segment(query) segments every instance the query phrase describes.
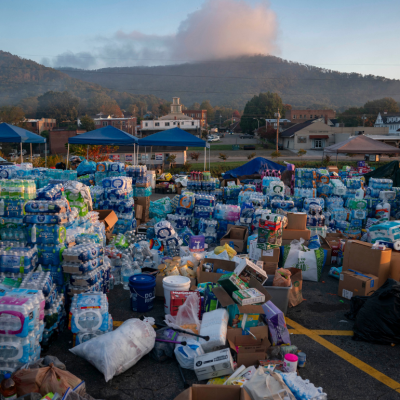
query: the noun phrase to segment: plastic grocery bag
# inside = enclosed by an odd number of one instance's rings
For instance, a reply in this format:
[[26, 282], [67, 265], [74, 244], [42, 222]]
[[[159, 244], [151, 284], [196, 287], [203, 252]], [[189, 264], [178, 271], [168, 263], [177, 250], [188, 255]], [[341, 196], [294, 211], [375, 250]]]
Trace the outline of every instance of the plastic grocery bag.
[[190, 333], [190, 332], [198, 334], [200, 330], [199, 309], [199, 298], [197, 293], [193, 293], [192, 295], [188, 296], [184, 304], [179, 307], [176, 317], [169, 314], [166, 315], [165, 320], [166, 324], [172, 328], [184, 329]]
[[85, 158], [79, 165], [77, 168], [77, 175], [79, 176], [89, 174], [94, 174], [96, 171], [96, 163], [92, 161], [88, 162]]
[[131, 319], [127, 320], [119, 327], [115, 330], [94, 338], [75, 347], [69, 350], [74, 354], [79, 356], [87, 360], [101, 372], [102, 372], [107, 382], [115, 376], [121, 374], [134, 365], [145, 355], [151, 351], [154, 346], [156, 334], [152, 326], [154, 319], [148, 318], [143, 321], [136, 319]]
[[205, 354], [200, 343], [194, 340], [189, 339], [186, 346], [180, 345], [176, 345], [174, 352], [178, 362], [182, 368], [194, 370], [194, 361], [196, 357]]
[[290, 287], [291, 285], [291, 272], [286, 269], [282, 268], [276, 270], [273, 282], [273, 286], [284, 287]]
[[246, 382], [243, 386], [246, 391], [250, 396], [252, 400], [297, 400], [294, 396], [291, 391], [283, 381], [279, 374], [273, 372], [271, 373], [265, 373], [263, 368], [259, 367], [248, 382]]
[[49, 367], [30, 369], [22, 369], [18, 371], [12, 377], [16, 384], [18, 397], [33, 392], [41, 393], [43, 396], [50, 392], [62, 394], [69, 388], [73, 388], [80, 384], [82, 380], [67, 371], [64, 371], [56, 367], [52, 363]]
[[294, 239], [289, 246], [284, 246], [283, 259], [283, 266], [285, 269], [294, 268], [302, 269], [302, 274], [303, 280], [315, 281], [316, 283], [320, 279], [324, 262], [324, 252], [321, 248], [313, 250], [308, 249], [307, 247], [303, 245], [303, 240], [300, 242]]

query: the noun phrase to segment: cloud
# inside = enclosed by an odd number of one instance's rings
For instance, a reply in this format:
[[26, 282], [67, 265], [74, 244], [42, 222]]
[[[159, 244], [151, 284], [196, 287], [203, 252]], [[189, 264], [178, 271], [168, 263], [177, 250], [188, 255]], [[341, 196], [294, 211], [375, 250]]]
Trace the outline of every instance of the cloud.
[[[276, 15], [269, 7], [268, 2], [263, 1], [253, 6], [242, 0], [206, 0], [201, 9], [189, 14], [180, 24], [175, 35], [148, 35], [137, 31], [127, 32], [119, 31], [109, 38], [98, 38], [97, 43], [102, 43], [89, 52], [78, 53], [66, 52], [54, 59], [52, 66], [66, 66], [80, 68], [95, 68], [115, 66], [151, 65], [169, 64], [257, 54], [277, 54], [279, 50], [276, 44], [278, 25]], [[49, 59], [41, 60], [49, 66]]]

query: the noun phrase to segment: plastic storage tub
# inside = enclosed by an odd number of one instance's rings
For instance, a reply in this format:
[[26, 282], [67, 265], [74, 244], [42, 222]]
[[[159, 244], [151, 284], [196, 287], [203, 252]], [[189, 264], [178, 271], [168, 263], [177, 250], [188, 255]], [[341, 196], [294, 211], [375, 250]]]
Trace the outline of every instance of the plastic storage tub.
[[289, 292], [292, 287], [292, 285], [289, 287], [267, 286], [263, 286], [266, 290], [271, 296], [271, 300], [274, 304], [277, 307], [286, 315], [288, 307], [289, 293]]

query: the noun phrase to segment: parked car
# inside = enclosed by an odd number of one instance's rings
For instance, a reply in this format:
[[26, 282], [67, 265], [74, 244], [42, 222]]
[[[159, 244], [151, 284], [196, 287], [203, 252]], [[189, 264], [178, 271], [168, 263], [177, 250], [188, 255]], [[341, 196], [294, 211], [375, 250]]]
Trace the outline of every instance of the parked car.
[[216, 136], [209, 136], [207, 141], [210, 142], [215, 142], [220, 140], [220, 138]]
[[239, 137], [242, 139], [254, 139], [254, 135], [248, 134], [244, 134]]

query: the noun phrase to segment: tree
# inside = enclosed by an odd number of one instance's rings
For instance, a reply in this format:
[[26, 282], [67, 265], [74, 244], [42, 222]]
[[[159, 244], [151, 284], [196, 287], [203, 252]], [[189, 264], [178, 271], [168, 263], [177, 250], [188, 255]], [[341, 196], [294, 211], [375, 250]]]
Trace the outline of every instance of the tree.
[[165, 102], [167, 103], [160, 104], [158, 107], [160, 117], [161, 116], [167, 115], [171, 110], [171, 103], [169, 102]]
[[282, 114], [284, 109], [283, 105], [282, 100], [277, 93], [266, 92], [268, 93], [262, 93], [258, 96], [254, 96], [251, 100], [247, 102], [241, 120], [240, 125], [243, 132], [252, 133], [258, 126], [257, 118], [259, 121], [261, 126], [265, 125], [264, 119], [269, 118], [275, 118], [274, 114], [278, 112], [278, 108]]
[[86, 115], [81, 118], [80, 119], [80, 127], [88, 132], [96, 129], [94, 120], [90, 117], [87, 115]]
[[[94, 146], [92, 145], [88, 147], [87, 145], [70, 145], [70, 153], [76, 155], [86, 158], [88, 153], [88, 159], [95, 162], [106, 161], [108, 160], [111, 153], [115, 153], [118, 149], [118, 146], [100, 146], [102, 145]], [[67, 147], [67, 143], [65, 146]]]
[[195, 102], [191, 105], [190, 109], [195, 110], [200, 110], [201, 108], [200, 104], [196, 102]]
[[297, 153], [298, 157], [301, 157], [307, 153], [307, 151], [303, 149], [300, 149]]
[[146, 113], [147, 109], [147, 104], [145, 102], [141, 101], [140, 101], [136, 103], [136, 104], [138, 108], [139, 114], [142, 118], [145, 113]]
[[239, 120], [241, 116], [239, 111], [238, 110], [234, 110], [232, 116], [235, 118], [239, 118]]
[[397, 113], [400, 111], [399, 106], [394, 99], [389, 97], [385, 97], [385, 98], [369, 101], [366, 103], [364, 105], [365, 112], [368, 114], [372, 114], [376, 115], [380, 112]]
[[36, 117], [38, 102], [37, 97], [30, 97], [23, 99], [19, 102], [18, 106], [22, 109], [27, 117], [34, 118]]
[[20, 107], [16, 106], [4, 106], [0, 108], [0, 122], [3, 122], [18, 126], [23, 126], [25, 118], [25, 114], [24, 112]]
[[193, 153], [189, 153], [190, 158], [193, 160], [198, 161], [198, 159], [200, 155], [200, 153], [198, 152], [191, 152]]
[[208, 100], [204, 100], [200, 105], [200, 109], [202, 110], [206, 110], [207, 112], [207, 121], [209, 122], [214, 121], [215, 116], [215, 112], [214, 109], [210, 103], [210, 101]]
[[38, 97], [38, 105], [37, 118], [51, 118], [56, 119], [58, 124], [61, 122], [68, 120], [71, 121], [75, 121], [77, 117], [78, 113], [79, 102], [78, 98], [74, 97], [71, 93], [67, 91], [61, 92], [56, 92], [50, 91]]

